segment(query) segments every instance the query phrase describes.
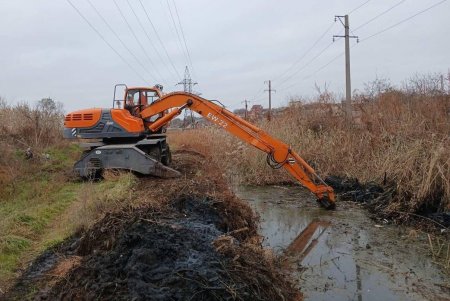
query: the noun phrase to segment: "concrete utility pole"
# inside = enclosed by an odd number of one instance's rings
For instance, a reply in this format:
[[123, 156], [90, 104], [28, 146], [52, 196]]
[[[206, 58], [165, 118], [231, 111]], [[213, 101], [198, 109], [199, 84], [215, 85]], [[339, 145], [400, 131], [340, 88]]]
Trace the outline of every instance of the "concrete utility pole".
[[[358, 36], [350, 36], [349, 18], [347, 14], [344, 16], [335, 16], [335, 23], [338, 19], [345, 28], [345, 36], [337, 35], [333, 35], [333, 43], [335, 40], [335, 38], [345, 38], [345, 62], [346, 84], [346, 95], [345, 110], [348, 120], [352, 120], [351, 90], [351, 86], [350, 63], [350, 47], [349, 42], [350, 38], [356, 38], [358, 43], [359, 41]], [[344, 18], [344, 22], [342, 22], [342, 18]]]
[[450, 69], [448, 69], [448, 74], [447, 78], [448, 82], [448, 86], [447, 87], [448, 93], [450, 93]]
[[243, 100], [245, 101], [241, 102], [245, 104], [245, 110], [244, 119], [246, 119], [247, 121], [248, 117], [248, 105], [249, 101], [247, 100]]
[[276, 90], [273, 90], [271, 87], [271, 80], [267, 80], [269, 81], [265, 81], [265, 83], [268, 83], [268, 89], [264, 90], [268, 92], [269, 92], [269, 103], [268, 116], [267, 114], [268, 121], [271, 121], [271, 96], [272, 92], [276, 92]]
[[[184, 92], [193, 93], [193, 86], [198, 84], [198, 83], [193, 81], [191, 78], [189, 70], [187, 66], [185, 68], [185, 72], [184, 79], [180, 82], [176, 84], [179, 85], [183, 85], [183, 90]], [[186, 125], [188, 115], [188, 111], [190, 112], [191, 122], [191, 126], [194, 127], [194, 121], [193, 114], [191, 110], [186, 109], [185, 111], [184, 120], [184, 128]]]

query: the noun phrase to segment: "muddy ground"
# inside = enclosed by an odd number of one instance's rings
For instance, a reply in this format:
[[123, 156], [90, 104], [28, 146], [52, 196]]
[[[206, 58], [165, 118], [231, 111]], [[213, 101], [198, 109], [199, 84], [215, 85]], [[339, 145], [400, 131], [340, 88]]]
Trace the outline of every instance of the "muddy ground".
[[199, 154], [192, 152], [179, 152], [174, 155], [175, 168], [183, 173], [183, 177], [178, 179], [167, 179], [141, 178], [134, 192], [135, 197], [143, 200], [139, 206], [109, 213], [90, 228], [79, 232], [61, 244], [46, 252], [34, 261], [3, 299], [8, 300], [223, 300], [301, 300], [301, 296], [281, 270], [274, 255], [261, 247], [261, 240], [257, 233], [257, 219], [248, 204], [240, 200], [231, 193], [221, 175]]

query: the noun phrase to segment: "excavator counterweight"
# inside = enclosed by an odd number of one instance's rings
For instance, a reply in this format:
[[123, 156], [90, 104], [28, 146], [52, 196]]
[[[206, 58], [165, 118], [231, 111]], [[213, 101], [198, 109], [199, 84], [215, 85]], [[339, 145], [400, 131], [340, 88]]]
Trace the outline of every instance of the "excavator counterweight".
[[170, 150], [164, 134], [165, 128], [169, 122], [181, 113], [184, 109], [189, 108], [231, 134], [257, 148], [267, 154], [267, 162], [273, 169], [284, 168], [305, 187], [315, 194], [319, 203], [326, 208], [330, 209], [335, 207], [335, 195], [333, 189], [325, 183], [309, 165], [287, 144], [269, 135], [261, 129], [227, 110], [222, 106], [194, 94], [183, 92], [176, 92], [163, 95], [159, 87], [142, 88], [126, 88], [124, 99], [117, 102], [119, 108], [82, 110], [68, 114], [65, 119], [65, 138], [99, 139], [99, 141], [90, 144], [84, 155], [75, 165], [75, 170], [83, 177], [97, 175], [104, 169], [127, 169], [143, 174], [165, 177], [176, 176], [180, 174], [168, 166], [170, 162]]

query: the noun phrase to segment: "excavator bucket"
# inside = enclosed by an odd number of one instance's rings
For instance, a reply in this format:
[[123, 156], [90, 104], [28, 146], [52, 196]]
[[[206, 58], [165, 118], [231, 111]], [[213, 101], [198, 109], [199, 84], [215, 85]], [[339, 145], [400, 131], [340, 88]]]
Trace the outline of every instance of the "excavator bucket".
[[324, 196], [321, 198], [317, 199], [317, 201], [319, 204], [319, 205], [328, 210], [332, 210], [336, 208], [336, 206], [335, 202], [331, 201], [328, 196]]

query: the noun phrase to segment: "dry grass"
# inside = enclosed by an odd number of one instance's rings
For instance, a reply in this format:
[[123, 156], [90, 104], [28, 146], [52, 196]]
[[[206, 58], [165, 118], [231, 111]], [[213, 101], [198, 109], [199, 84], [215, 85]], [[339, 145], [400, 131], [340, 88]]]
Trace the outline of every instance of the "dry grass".
[[[270, 123], [262, 121], [258, 124], [272, 135], [292, 145], [292, 147], [323, 175], [338, 175], [356, 178], [363, 182], [374, 181], [381, 184], [385, 181], [395, 186], [396, 195], [391, 203], [382, 210], [386, 212], [433, 212], [450, 210], [450, 97], [444, 94], [438, 95], [408, 94], [400, 91], [391, 90], [369, 100], [361, 98], [354, 103], [354, 121], [351, 127], [347, 124], [339, 105], [332, 102], [331, 97], [321, 97], [321, 101], [310, 104], [296, 103]], [[266, 166], [265, 155], [241, 142], [221, 129], [211, 127], [203, 129], [175, 132], [170, 133], [170, 142], [177, 148], [191, 147], [211, 156], [233, 183], [260, 184], [294, 181], [287, 173], [273, 170]]]
[[[50, 99], [43, 99], [37, 103], [34, 107], [24, 103], [13, 105], [7, 104], [4, 100], [0, 99], [0, 147], [2, 151], [0, 158], [0, 186], [14, 186], [14, 182], [21, 178], [25, 174], [34, 172], [34, 170], [30, 170], [30, 166], [41, 165], [45, 164], [47, 154], [51, 153], [54, 149], [59, 150], [64, 149], [68, 144], [62, 137], [63, 118], [62, 105]], [[33, 154], [33, 159], [24, 164], [26, 150], [29, 149]]]
[[132, 173], [124, 172], [110, 172], [108, 171], [104, 173], [104, 179], [99, 182], [83, 182], [71, 207], [66, 210], [64, 220], [68, 229], [67, 233], [71, 234], [89, 228], [95, 222], [109, 212], [119, 210], [122, 208], [133, 204], [134, 200], [133, 196], [137, 182], [137, 178]]

